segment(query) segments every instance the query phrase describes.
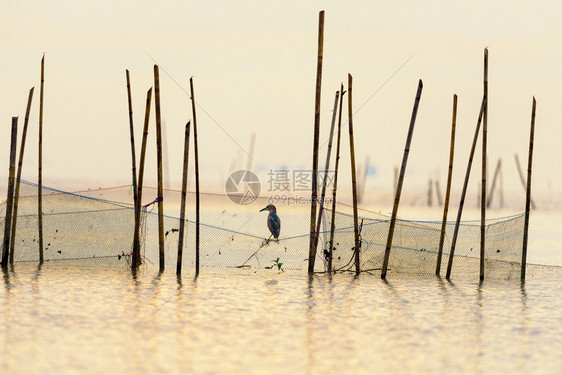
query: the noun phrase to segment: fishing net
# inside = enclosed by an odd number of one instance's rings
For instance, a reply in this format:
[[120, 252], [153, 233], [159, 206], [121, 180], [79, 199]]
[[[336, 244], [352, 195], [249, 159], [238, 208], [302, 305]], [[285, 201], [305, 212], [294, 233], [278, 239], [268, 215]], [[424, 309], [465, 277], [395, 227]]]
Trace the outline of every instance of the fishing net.
[[[442, 222], [403, 220], [397, 219], [391, 249], [387, 274], [431, 275], [436, 273], [439, 245], [442, 228]], [[522, 237], [524, 214], [505, 218], [488, 220], [486, 224], [486, 241], [485, 276], [495, 278], [503, 278], [520, 277]], [[361, 242], [360, 261], [361, 269], [380, 269], [384, 258], [390, 223], [390, 218], [359, 217], [359, 225]], [[467, 277], [479, 275], [480, 259], [480, 222], [460, 222], [459, 230], [452, 267], [452, 275]], [[334, 232], [333, 262], [335, 269], [344, 269], [355, 266], [348, 261], [353, 256], [354, 238], [354, 221], [352, 215], [337, 212], [333, 219], [341, 229]], [[455, 223], [447, 222], [445, 228], [441, 273], [444, 274], [447, 267]]]
[[[13, 257], [15, 262], [39, 262], [37, 191], [42, 193], [43, 209], [43, 256], [46, 263], [83, 263], [97, 265], [130, 265], [133, 239], [134, 213], [132, 186], [101, 188], [73, 193], [35, 185], [21, 180]], [[224, 194], [200, 193], [200, 267], [235, 268], [254, 270], [268, 268], [279, 270], [308, 270], [310, 201], [302, 197], [250, 197], [241, 204], [240, 200]], [[441, 222], [397, 220], [390, 256], [388, 275], [434, 275], [441, 232]], [[157, 200], [162, 199], [164, 210], [164, 259], [167, 267], [175, 267], [177, 260], [181, 191], [165, 190], [163, 196], [159, 197], [155, 188], [144, 187], [141, 229], [141, 258], [144, 266], [159, 265], [159, 241]], [[486, 227], [485, 277], [507, 279], [520, 277], [522, 239], [524, 214], [488, 221]], [[333, 244], [333, 270], [340, 272], [354, 271], [354, 222], [351, 207], [338, 202], [336, 213], [325, 208], [320, 230], [315, 266], [315, 272], [326, 272], [328, 265], [327, 256], [330, 240]], [[358, 219], [361, 245], [359, 256], [361, 270], [375, 272], [381, 268], [389, 229], [389, 218], [378, 213], [360, 209]], [[451, 277], [475, 278], [479, 276], [480, 252], [480, 221], [460, 223]], [[195, 220], [195, 194], [190, 192], [187, 196], [185, 231], [183, 246], [183, 271], [192, 273], [195, 266], [196, 225]], [[258, 212], [268, 204], [275, 204], [281, 220], [281, 235], [278, 241], [271, 239], [266, 223], [268, 212]], [[527, 265], [527, 277], [531, 278], [546, 274], [550, 277], [562, 277], [561, 267]], [[455, 222], [446, 224], [441, 273], [446, 271]], [[0, 228], [4, 228], [6, 204], [0, 205]], [[332, 221], [335, 229], [331, 231]]]

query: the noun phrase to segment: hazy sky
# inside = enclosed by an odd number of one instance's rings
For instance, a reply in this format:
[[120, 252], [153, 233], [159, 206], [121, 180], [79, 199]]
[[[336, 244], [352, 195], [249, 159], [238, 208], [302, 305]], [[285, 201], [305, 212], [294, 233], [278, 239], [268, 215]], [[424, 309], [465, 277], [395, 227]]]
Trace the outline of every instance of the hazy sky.
[[[274, 3], [261, 1], [54, 1], [3, 1], [0, 10], [0, 117], [1, 125], [0, 179], [7, 181], [11, 116], [20, 116], [20, 134], [29, 88], [35, 86], [23, 177], [35, 182], [41, 56], [45, 52], [46, 66], [44, 126], [44, 184], [63, 187], [63, 181], [78, 181], [85, 186], [106, 186], [116, 183], [129, 183], [131, 167], [125, 69], [131, 70], [137, 150], [141, 140], [146, 91], [153, 85], [153, 63], [160, 65], [162, 114], [166, 126], [169, 186], [180, 186], [184, 125], [191, 117], [188, 77], [194, 76], [198, 113], [202, 181], [222, 184], [233, 168], [244, 166], [252, 132], [257, 134], [253, 165], [264, 180], [270, 168], [307, 169], [311, 168], [318, 19], [318, 11], [325, 9], [324, 69], [322, 82], [321, 143], [327, 140], [334, 93], [350, 72], [354, 78], [353, 97], [357, 163], [363, 163], [367, 155], [375, 168], [366, 188], [392, 187], [393, 169], [401, 160], [418, 79], [423, 79], [424, 87], [410, 154], [405, 189], [424, 189], [430, 177], [446, 178], [453, 93], [459, 96], [454, 184], [460, 189], [482, 96], [483, 49], [489, 47], [489, 166], [493, 169], [499, 157], [503, 158], [505, 189], [520, 189], [513, 156], [516, 152], [526, 167], [532, 95], [538, 100], [533, 183], [537, 192], [560, 194], [561, 189], [562, 159], [558, 150], [561, 136], [562, 40], [561, 3], [552, 1], [407, 1], [287, 1]], [[154, 106], [150, 126], [149, 151], [147, 156], [149, 184], [155, 180]], [[344, 176], [349, 174], [348, 150], [342, 145]], [[479, 148], [472, 180], [476, 185], [480, 166]], [[347, 126], [342, 141], [347, 145]]]

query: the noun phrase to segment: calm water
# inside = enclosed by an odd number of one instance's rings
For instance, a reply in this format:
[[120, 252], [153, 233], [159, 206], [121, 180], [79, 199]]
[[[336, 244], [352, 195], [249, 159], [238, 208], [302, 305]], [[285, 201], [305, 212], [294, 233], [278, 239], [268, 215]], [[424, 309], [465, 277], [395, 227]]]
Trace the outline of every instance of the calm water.
[[384, 282], [376, 275], [319, 275], [310, 279], [300, 273], [279, 273], [273, 270], [264, 270], [257, 273], [204, 269], [198, 280], [186, 275], [179, 281], [170, 267], [160, 277], [153, 267], [144, 268], [135, 278], [124, 268], [102, 269], [47, 264], [40, 269], [33, 265], [18, 265], [14, 270], [4, 273], [0, 296], [0, 374], [265, 374], [374, 374], [449, 373], [480, 374], [521, 373], [562, 374], [562, 282], [558, 281], [529, 281], [523, 286], [518, 282], [488, 281], [481, 285], [472, 281], [447, 282], [436, 278], [397, 278]]

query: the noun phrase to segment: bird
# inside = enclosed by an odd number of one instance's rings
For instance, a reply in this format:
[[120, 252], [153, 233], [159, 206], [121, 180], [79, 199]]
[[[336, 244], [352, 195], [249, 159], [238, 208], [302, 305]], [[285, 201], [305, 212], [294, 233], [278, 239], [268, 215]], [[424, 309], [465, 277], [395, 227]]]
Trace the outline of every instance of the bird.
[[281, 225], [281, 221], [279, 217], [276, 212], [276, 208], [275, 205], [270, 204], [259, 211], [261, 212], [266, 210], [270, 212], [267, 219], [267, 224], [269, 231], [270, 229], [271, 234], [267, 241], [268, 243], [272, 236], [273, 236], [278, 243], [278, 238], [280, 233]]

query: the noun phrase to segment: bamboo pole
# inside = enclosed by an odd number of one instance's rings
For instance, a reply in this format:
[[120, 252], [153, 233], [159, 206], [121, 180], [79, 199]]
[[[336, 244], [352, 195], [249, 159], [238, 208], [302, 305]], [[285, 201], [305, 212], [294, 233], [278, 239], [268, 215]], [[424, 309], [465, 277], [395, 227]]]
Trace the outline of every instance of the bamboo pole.
[[397, 214], [406, 168], [414, 127], [422, 91], [423, 87], [423, 83], [420, 78], [417, 90], [414, 106], [411, 117], [404, 153], [397, 186], [389, 230], [383, 263], [382, 267], [381, 278], [386, 280], [386, 276], [389, 260]]
[[352, 89], [352, 78], [351, 74], [348, 74], [348, 116], [349, 132], [350, 154], [352, 181], [353, 212], [354, 216], [354, 248], [355, 270], [356, 274], [360, 273], [360, 237], [358, 219], [357, 196], [356, 168], [355, 157], [355, 153], [353, 132]]
[[433, 180], [431, 179], [429, 179], [428, 184], [428, 205], [430, 208], [433, 204]]
[[43, 114], [44, 92], [44, 54], [41, 61], [41, 73], [40, 96], [39, 126], [38, 147], [38, 219], [38, 231], [39, 259], [39, 263], [42, 264], [44, 260], [43, 233], [43, 223], [42, 200], [42, 149], [43, 127]]
[[314, 267], [316, 255], [315, 238], [315, 234], [317, 195], [317, 180], [318, 160], [320, 117], [321, 91], [323, 52], [324, 20], [324, 12], [323, 10], [319, 12], [318, 46], [316, 82], [315, 101], [314, 131], [313, 148], [312, 186], [311, 189], [311, 207], [310, 230], [308, 269], [308, 273], [311, 274], [314, 272]]
[[437, 177], [434, 182], [438, 206], [439, 206], [443, 205], [443, 201], [441, 192], [440, 187], [439, 179]]
[[[136, 160], [134, 132], [133, 112], [131, 94], [130, 78], [129, 71], [126, 70], [127, 91], [129, 115], [130, 139], [131, 144], [132, 166], [132, 179], [133, 189], [134, 211], [134, 224], [133, 247], [133, 258], [136, 254], [140, 254], [139, 224], [140, 222], [140, 203], [138, 199], [138, 187], [137, 183]], [[134, 261], [132, 263], [133, 266], [138, 266], [138, 262]]]
[[453, 99], [453, 106], [452, 125], [450, 146], [449, 161], [447, 180], [445, 199], [440, 239], [438, 253], [437, 258], [436, 271], [436, 275], [439, 276], [441, 267], [444, 239], [445, 238], [449, 204], [452, 179], [454, 156], [455, 137], [456, 129], [457, 103], [458, 98], [456, 94], [454, 94]]
[[[484, 277], [485, 259], [486, 209], [487, 178], [487, 119], [488, 105], [489, 101], [487, 99], [484, 109], [482, 135], [482, 172], [481, 195], [481, 200], [480, 204], [481, 208], [481, 214], [480, 253], [480, 281], [483, 281]], [[488, 99], [488, 49], [485, 47], [484, 54], [484, 97]]]
[[534, 97], [533, 98], [530, 136], [528, 161], [527, 178], [526, 201], [525, 221], [524, 226], [523, 246], [522, 253], [521, 278], [523, 282], [525, 281], [526, 271], [527, 245], [528, 243], [528, 232], [530, 211], [531, 197], [531, 185], [532, 163], [534, 143], [535, 122], [536, 108], [536, 101]]
[[492, 204], [493, 197], [495, 190], [496, 183], [499, 173], [501, 169], [501, 159], [498, 159], [491, 185], [488, 197], [487, 198], [486, 207], [489, 208], [491, 207], [491, 202]]
[[142, 195], [144, 175], [144, 170], [148, 132], [152, 92], [152, 87], [147, 92], [146, 105], [143, 132], [143, 136], [141, 144], [141, 151], [139, 165], [138, 192], [137, 196], [138, 204], [137, 215], [135, 218], [135, 238], [139, 238], [139, 244], [138, 251], [133, 250], [132, 268], [135, 269], [141, 264], [140, 249], [140, 218], [142, 207]]
[[365, 161], [365, 163], [363, 167], [363, 172], [361, 175], [361, 180], [359, 194], [359, 202], [363, 202], [364, 195], [366, 182], [368, 173], [369, 165], [369, 155], [367, 155]]
[[393, 187], [394, 185], [393, 191], [393, 193], [394, 195], [397, 189], [398, 181], [399, 171], [397, 166], [395, 166], [394, 168], [394, 172]]
[[196, 275], [200, 274], [199, 273], [200, 265], [200, 196], [199, 173], [198, 143], [197, 132], [197, 121], [196, 114], [194, 90], [193, 85], [193, 79], [191, 76], [190, 81], [191, 98], [192, 108], [193, 126], [194, 148], [195, 177], [196, 191]]
[[[252, 133], [249, 146], [247, 163], [246, 168], [247, 171], [251, 171], [252, 166], [253, 158], [255, 143], [256, 134]], [[249, 185], [245, 184], [244, 190], [244, 194], [247, 195], [249, 191]]]
[[157, 65], [154, 65], [154, 79], [155, 101], [156, 127], [157, 153], [157, 173], [158, 185], [157, 190], [158, 198], [158, 218], [159, 240], [159, 269], [162, 273], [165, 267], [164, 244], [163, 201], [163, 185], [162, 176], [163, 172], [162, 165], [162, 133], [161, 120], [160, 101], [159, 78], [159, 69]]
[[446, 279], [450, 279], [451, 272], [454, 255], [462, 213], [467, 190], [471, 168], [475, 150], [483, 115], [486, 102], [486, 97], [483, 97], [478, 119], [470, 154], [464, 182], [460, 200], [459, 205], [456, 223], [455, 226], [451, 246], [446, 274]]
[[336, 150], [335, 171], [333, 187], [332, 206], [332, 215], [330, 235], [328, 255], [328, 272], [332, 272], [333, 249], [335, 225], [336, 198], [337, 192], [337, 182], [339, 165], [340, 153], [341, 127], [342, 112], [344, 89], [342, 82], [340, 91], [341, 93], [339, 101], [338, 127], [337, 142]]
[[32, 87], [29, 92], [24, 123], [24, 128], [23, 128], [17, 172], [17, 176], [15, 182], [15, 189], [13, 205], [13, 215], [11, 231], [10, 252], [9, 260], [10, 264], [13, 264], [14, 254], [14, 247], [16, 235], [16, 231], [18, 211], [18, 203], [20, 186], [20, 182], [22, 171], [25, 146], [30, 112], [34, 89], [34, 87]]
[[8, 265], [10, 248], [10, 239], [12, 219], [12, 214], [14, 193], [15, 165], [16, 159], [17, 137], [17, 127], [18, 117], [12, 117], [11, 139], [10, 148], [10, 154], [9, 175], [7, 195], [3, 243], [2, 254], [2, 258], [0, 264], [3, 268]]
[[189, 140], [190, 126], [190, 122], [188, 121], [185, 128], [184, 155], [183, 165], [182, 186], [181, 198], [180, 213], [179, 230], [178, 247], [178, 251], [176, 272], [179, 276], [181, 273], [182, 263], [183, 247], [185, 224], [185, 211], [187, 191], [188, 169]]
[[[500, 177], [499, 175], [500, 181], [499, 185], [500, 203], [500, 208], [503, 208], [504, 206], [504, 195], [503, 172], [503, 168], [501, 168], [500, 171]], [[501, 159], [500, 160], [501, 162]]]
[[[520, 178], [520, 180], [524, 189], [526, 189], [526, 186], [527, 184], [524, 177], [522, 168], [517, 154], [514, 154], [515, 158], [516, 165]], [[531, 209], [535, 209], [536, 207], [532, 197], [530, 202], [531, 206], [530, 207]]]
[[317, 246], [319, 238], [319, 234], [321, 226], [324, 207], [329, 167], [331, 155], [333, 136], [337, 112], [338, 99], [341, 92], [337, 91], [335, 97], [332, 118], [329, 138], [323, 179], [322, 183], [321, 196], [319, 203], [319, 212], [316, 226], [316, 230], [314, 236], [314, 253], [318, 252], [317, 251]]

